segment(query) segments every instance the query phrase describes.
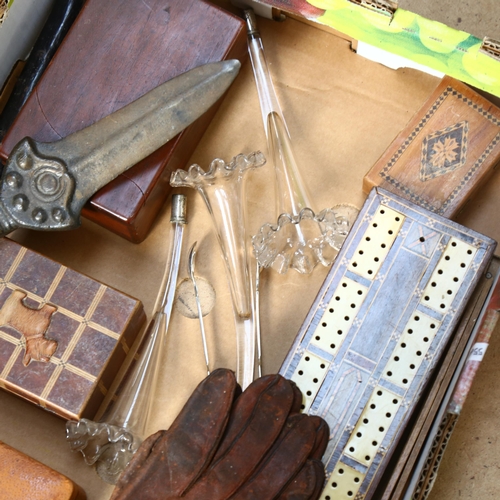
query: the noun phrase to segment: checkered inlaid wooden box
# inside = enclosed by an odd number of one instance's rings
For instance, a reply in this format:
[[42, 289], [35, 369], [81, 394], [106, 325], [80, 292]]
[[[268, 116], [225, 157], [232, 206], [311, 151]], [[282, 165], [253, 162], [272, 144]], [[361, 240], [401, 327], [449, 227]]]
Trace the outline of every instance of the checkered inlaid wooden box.
[[18, 395], [55, 413], [66, 419], [93, 418], [145, 320], [144, 310], [140, 301], [53, 261], [4, 237], [0, 242], [0, 387]]

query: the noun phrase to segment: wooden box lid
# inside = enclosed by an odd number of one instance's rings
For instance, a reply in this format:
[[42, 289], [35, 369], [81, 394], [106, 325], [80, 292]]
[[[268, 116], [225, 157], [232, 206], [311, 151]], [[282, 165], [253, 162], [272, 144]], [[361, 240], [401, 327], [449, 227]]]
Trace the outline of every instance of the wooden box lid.
[[86, 496], [82, 489], [70, 479], [60, 473], [0, 441], [0, 480], [1, 490], [0, 497], [11, 500], [85, 500]]
[[375, 186], [382, 187], [440, 215], [451, 218], [456, 214], [470, 196], [493, 172], [494, 168], [500, 161], [500, 109], [464, 84], [449, 77], [445, 77], [435, 91], [383, 154], [363, 179], [363, 190], [367, 193]]
[[18, 395], [66, 419], [93, 418], [145, 320], [145, 315], [140, 301], [59, 264], [4, 237], [0, 242], [0, 369], [0, 387]]

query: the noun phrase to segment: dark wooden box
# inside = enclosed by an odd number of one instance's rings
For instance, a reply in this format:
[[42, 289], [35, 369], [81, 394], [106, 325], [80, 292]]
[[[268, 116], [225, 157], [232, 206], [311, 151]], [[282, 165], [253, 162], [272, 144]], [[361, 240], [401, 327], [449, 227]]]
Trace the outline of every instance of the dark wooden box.
[[[87, 0], [79, 16], [1, 144], [0, 157], [5, 160], [17, 142], [27, 135], [44, 142], [55, 141], [85, 127], [134, 100], [158, 85], [188, 70], [205, 63], [234, 58], [241, 60], [246, 57], [246, 29], [241, 19], [203, 0], [153, 0], [146, 2], [131, 0]], [[124, 173], [93, 196], [82, 212], [85, 217], [136, 243], [143, 241], [170, 191], [169, 180], [171, 171], [185, 166], [192, 152], [216, 111], [217, 104], [191, 126], [153, 154]]]
[[[115, 378], [145, 320], [145, 314], [140, 301], [53, 261], [7, 238], [1, 238], [0, 246], [0, 387], [18, 395], [67, 419], [93, 418]], [[26, 349], [29, 341], [39, 344]]]

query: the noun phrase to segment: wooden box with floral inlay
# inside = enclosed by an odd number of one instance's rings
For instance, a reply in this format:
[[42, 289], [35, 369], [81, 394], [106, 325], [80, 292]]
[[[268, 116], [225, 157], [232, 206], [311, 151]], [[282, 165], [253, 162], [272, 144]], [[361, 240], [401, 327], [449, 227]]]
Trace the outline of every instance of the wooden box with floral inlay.
[[0, 387], [18, 395], [66, 419], [93, 418], [96, 413], [145, 320], [142, 302], [30, 250], [7, 238], [2, 238], [0, 245]]
[[500, 162], [500, 109], [466, 85], [450, 77], [445, 77], [435, 91], [364, 177], [363, 190], [367, 193], [375, 186], [382, 187], [440, 215], [451, 218], [456, 215], [473, 192], [486, 181]]

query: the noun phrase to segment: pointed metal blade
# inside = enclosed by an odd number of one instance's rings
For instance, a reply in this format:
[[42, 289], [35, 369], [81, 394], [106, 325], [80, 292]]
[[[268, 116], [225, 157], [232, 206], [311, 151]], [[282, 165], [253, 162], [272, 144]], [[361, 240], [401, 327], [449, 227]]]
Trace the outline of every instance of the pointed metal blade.
[[84, 204], [93, 194], [120, 174], [146, 157], [174, 137], [203, 114], [224, 94], [239, 72], [240, 64], [236, 59], [197, 67], [159, 86], [123, 108], [107, 116], [90, 126], [53, 143], [40, 143], [30, 138], [23, 139], [13, 150], [4, 169], [0, 194], [0, 236], [20, 227], [44, 230], [68, 229], [79, 226], [79, 216]]
[[207, 111], [224, 93], [237, 75], [240, 65], [235, 59], [201, 66], [187, 72], [159, 86], [123, 108], [105, 117], [96, 123], [57, 142], [38, 144], [39, 154], [64, 159], [68, 169], [75, 176], [77, 183], [75, 198], [85, 201], [99, 189], [108, 183], [121, 173], [149, 155], [174, 137]]

